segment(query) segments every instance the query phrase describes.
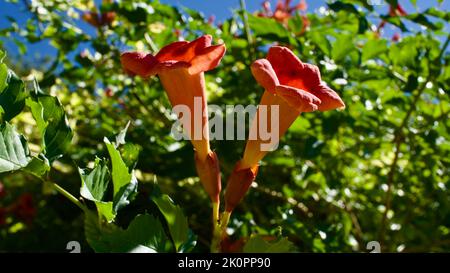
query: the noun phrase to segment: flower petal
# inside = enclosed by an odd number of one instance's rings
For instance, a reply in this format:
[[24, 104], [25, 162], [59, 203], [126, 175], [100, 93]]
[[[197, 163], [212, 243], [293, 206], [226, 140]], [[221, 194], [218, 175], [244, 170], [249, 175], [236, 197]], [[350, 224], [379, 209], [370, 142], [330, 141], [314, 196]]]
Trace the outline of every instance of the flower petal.
[[130, 74], [134, 75], [138, 75], [144, 77], [154, 76], [157, 72], [158, 62], [156, 58], [152, 55], [139, 52], [126, 52], [121, 55], [121, 63], [125, 71]]
[[343, 109], [346, 107], [345, 104], [337, 93], [329, 87], [323, 82], [317, 87], [318, 88], [313, 89], [311, 93], [312, 93], [316, 96], [321, 99], [322, 103], [318, 106], [320, 111], [325, 111], [337, 109]]
[[210, 70], [215, 68], [220, 62], [224, 54], [225, 54], [226, 48], [224, 44], [220, 44], [222, 45], [217, 45], [208, 47], [201, 50], [199, 54], [194, 57], [191, 61], [191, 67], [189, 68], [189, 72], [191, 75]]
[[[327, 111], [329, 110], [345, 108], [345, 104], [336, 92], [327, 86], [325, 82], [322, 81], [319, 69], [317, 66], [305, 63], [303, 63], [302, 78], [302, 82], [300, 85], [305, 87], [305, 90], [313, 94], [321, 100], [322, 102], [319, 107], [319, 111]], [[293, 84], [293, 86], [297, 86], [300, 84]]]
[[251, 70], [254, 77], [259, 84], [264, 87], [264, 89], [272, 93], [276, 92], [275, 91], [275, 87], [280, 84], [276, 74], [272, 67], [271, 63], [266, 59], [259, 59], [252, 63]]
[[303, 90], [295, 88], [290, 86], [282, 85], [278, 85], [275, 89], [277, 95], [281, 97], [292, 107], [298, 111], [303, 112], [310, 112], [314, 111], [318, 109], [320, 104], [321, 104], [321, 100], [312, 94]]
[[[272, 46], [269, 50], [267, 58], [276, 74], [280, 83], [284, 85], [290, 85], [289, 83], [295, 78], [300, 78], [303, 64], [297, 56], [289, 49], [285, 47], [277, 46]], [[297, 86], [297, 88], [304, 89], [304, 88]]]
[[191, 42], [179, 47], [172, 51], [171, 57], [173, 57], [173, 60], [189, 62], [198, 54], [200, 54], [202, 50], [210, 46], [211, 46], [212, 36], [210, 35], [204, 35]]
[[185, 45], [189, 44], [189, 42], [187, 41], [176, 41], [178, 42], [174, 42], [162, 48], [155, 56], [158, 61], [163, 62], [163, 61], [176, 60], [176, 57], [173, 55], [175, 51]]
[[158, 63], [157, 68], [157, 73], [158, 73], [172, 69], [186, 68], [190, 67], [190, 64], [186, 62], [182, 61], [166, 61]]
[[321, 103], [319, 106], [318, 110], [325, 111], [345, 107], [345, 105], [337, 93], [327, 86], [321, 79], [319, 68], [313, 64], [303, 63], [286, 47], [274, 46], [269, 49], [268, 57], [267, 58], [271, 64], [281, 84], [294, 87], [308, 92], [320, 99]]

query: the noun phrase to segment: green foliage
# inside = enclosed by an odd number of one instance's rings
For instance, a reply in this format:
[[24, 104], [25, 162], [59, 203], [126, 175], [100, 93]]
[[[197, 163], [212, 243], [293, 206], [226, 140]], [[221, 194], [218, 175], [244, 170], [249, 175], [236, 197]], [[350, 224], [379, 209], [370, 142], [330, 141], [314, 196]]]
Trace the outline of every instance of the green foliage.
[[98, 219], [92, 214], [86, 214], [85, 219], [85, 232], [86, 238], [90, 245], [96, 252], [117, 253], [122, 253], [126, 252], [135, 253], [150, 253], [163, 252], [165, 249], [165, 242], [167, 239], [164, 234], [164, 230], [160, 222], [152, 216], [147, 214], [139, 215], [131, 222], [128, 228], [124, 230], [112, 224], [110, 224], [104, 227], [98, 225]]
[[245, 245], [243, 249], [243, 253], [286, 253], [293, 252], [295, 246], [287, 238], [283, 237], [278, 238], [274, 240], [270, 241], [265, 240], [262, 235], [253, 235]]
[[286, 28], [276, 21], [270, 18], [258, 17], [252, 14], [248, 14], [248, 21], [252, 28], [253, 34], [258, 37], [267, 38], [278, 39], [282, 39], [286, 41], [290, 34]]
[[[107, 161], [96, 158], [92, 171], [78, 169], [81, 180], [80, 196], [95, 203], [98, 216], [78, 202], [71, 194], [64, 191], [64, 195], [80, 206], [85, 214], [84, 225], [86, 240], [95, 252], [141, 252], [150, 253], [167, 251], [167, 244], [168, 238], [160, 221], [148, 214], [137, 215], [125, 230], [113, 223], [120, 208], [127, 206], [137, 193], [137, 183], [132, 166], [136, 164], [139, 148], [125, 142], [126, 134], [129, 124], [116, 136], [116, 143], [111, 143], [106, 137], [104, 141], [111, 159], [111, 173]], [[35, 119], [36, 125], [43, 140], [41, 144], [43, 153], [36, 157], [32, 157], [26, 141], [23, 136], [17, 133], [14, 127], [7, 122], [2, 123], [0, 129], [0, 173], [21, 170], [28, 172], [45, 181], [46, 174], [50, 171], [50, 163], [47, 156], [54, 160], [59, 158], [70, 143], [72, 136], [72, 131], [68, 124], [65, 111], [58, 99], [49, 95], [43, 94], [35, 81], [34, 91], [25, 101]], [[190, 251], [195, 245], [195, 237], [189, 229], [187, 219], [179, 207], [174, 205], [166, 194], [153, 198], [166, 219], [176, 251]], [[124, 152], [127, 156], [128, 166], [123, 160], [120, 152], [117, 148], [121, 145], [125, 147]], [[6, 108], [5, 114], [19, 114], [15, 108]], [[22, 81], [17, 78], [18, 85], [23, 89], [19, 91], [27, 94]], [[8, 82], [7, 87], [11, 89], [12, 83]], [[112, 194], [109, 198], [109, 191], [112, 187]], [[15, 95], [10, 93], [8, 99]], [[15, 74], [10, 70], [11, 75]]]

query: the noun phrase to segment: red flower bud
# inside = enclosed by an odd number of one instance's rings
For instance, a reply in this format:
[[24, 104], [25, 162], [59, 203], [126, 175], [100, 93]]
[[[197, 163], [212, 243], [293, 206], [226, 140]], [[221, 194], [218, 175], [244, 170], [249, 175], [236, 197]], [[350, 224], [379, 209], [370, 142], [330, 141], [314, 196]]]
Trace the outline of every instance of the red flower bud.
[[105, 26], [106, 25], [111, 25], [114, 20], [116, 16], [116, 13], [114, 12], [108, 11], [110, 12], [106, 12], [101, 15], [101, 25]]
[[101, 26], [101, 24], [98, 13], [94, 12], [87, 12], [82, 15], [82, 19], [88, 23], [95, 27], [97, 27]]
[[241, 160], [236, 165], [231, 174], [228, 180], [225, 195], [225, 209], [228, 213], [234, 210], [234, 209], [244, 196], [248, 190], [252, 183], [256, 177], [258, 170], [258, 165], [252, 166], [254, 167], [242, 169], [241, 166]]
[[196, 151], [195, 156], [195, 163], [197, 172], [201, 182], [205, 190], [208, 194], [210, 198], [213, 203], [219, 203], [219, 196], [221, 189], [221, 180], [219, 162], [218, 158], [215, 152], [210, 151], [207, 156], [205, 160], [200, 160]]
[[401, 37], [399, 33], [395, 33], [392, 37], [392, 41], [395, 42], [396, 42], [400, 41]]
[[212, 16], [209, 16], [208, 20], [208, 24], [211, 25], [213, 25], [216, 18], [215, 15], [210, 15]]
[[400, 4], [396, 4], [398, 5], [395, 7], [391, 5], [390, 4], [389, 11], [389, 15], [392, 16], [406, 16], [407, 14], [407, 13]]

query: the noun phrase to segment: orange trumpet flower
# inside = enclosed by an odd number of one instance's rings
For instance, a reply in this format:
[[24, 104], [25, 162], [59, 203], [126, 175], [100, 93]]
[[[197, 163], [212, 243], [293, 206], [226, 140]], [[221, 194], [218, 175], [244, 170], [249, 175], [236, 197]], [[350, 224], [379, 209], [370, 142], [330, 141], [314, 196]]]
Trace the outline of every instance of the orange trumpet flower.
[[[340, 108], [345, 108], [345, 105], [337, 93], [327, 86], [321, 79], [320, 72], [317, 66], [301, 62], [287, 47], [275, 46], [269, 49], [267, 59], [261, 59], [254, 62], [251, 69], [256, 80], [265, 90], [250, 130], [250, 136], [247, 142], [243, 157], [236, 165], [228, 181], [225, 195], [226, 211], [231, 212], [244, 196], [257, 174], [259, 163], [271, 148], [275, 148], [279, 140], [302, 112], [309, 112], [317, 110], [324, 111]], [[258, 129], [261, 126], [278, 130], [278, 138], [274, 144], [270, 144], [268, 149], [268, 141], [258, 135]], [[274, 106], [279, 109], [275, 126], [271, 124], [274, 120], [265, 116], [272, 117]], [[267, 120], [266, 126], [262, 124]]]
[[212, 37], [207, 34], [191, 42], [181, 41], [172, 43], [164, 47], [155, 55], [136, 52], [127, 52], [122, 54], [121, 62], [126, 72], [144, 77], [158, 75], [171, 103], [174, 108], [178, 106], [187, 107], [190, 113], [188, 116], [184, 111], [179, 117], [185, 132], [190, 138], [195, 150], [195, 159], [197, 172], [203, 185], [214, 205], [218, 210], [219, 196], [221, 188], [219, 164], [216, 154], [209, 147], [209, 131], [204, 72], [215, 68], [220, 62], [226, 50], [225, 44], [211, 46]]

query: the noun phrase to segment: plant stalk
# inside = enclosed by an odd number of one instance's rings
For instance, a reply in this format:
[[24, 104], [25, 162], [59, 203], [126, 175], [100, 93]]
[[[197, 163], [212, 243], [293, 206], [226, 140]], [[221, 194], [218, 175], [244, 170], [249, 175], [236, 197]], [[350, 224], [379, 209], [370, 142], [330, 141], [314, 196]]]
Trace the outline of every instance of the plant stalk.
[[74, 204], [79, 207], [79, 208], [85, 212], [87, 211], [87, 209], [80, 201], [67, 191], [63, 188], [57, 184], [53, 182], [46, 182], [48, 183], [58, 192], [64, 196], [68, 199]]

